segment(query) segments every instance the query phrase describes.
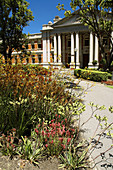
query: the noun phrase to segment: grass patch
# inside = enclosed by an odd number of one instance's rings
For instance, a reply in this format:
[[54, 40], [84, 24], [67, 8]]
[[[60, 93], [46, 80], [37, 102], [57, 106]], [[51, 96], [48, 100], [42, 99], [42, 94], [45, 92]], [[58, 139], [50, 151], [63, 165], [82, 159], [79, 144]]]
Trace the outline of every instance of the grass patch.
[[113, 86], [107, 86], [105, 87], [112, 88], [113, 90]]

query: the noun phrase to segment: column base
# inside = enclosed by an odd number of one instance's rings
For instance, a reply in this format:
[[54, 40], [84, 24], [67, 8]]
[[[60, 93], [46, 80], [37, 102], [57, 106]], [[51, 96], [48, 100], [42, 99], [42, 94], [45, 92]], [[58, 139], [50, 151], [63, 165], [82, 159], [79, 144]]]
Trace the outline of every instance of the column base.
[[75, 69], [75, 63], [70, 63], [70, 67], [71, 69]]
[[56, 69], [60, 69], [62, 67], [62, 63], [41, 63], [43, 67], [48, 68], [51, 66]]
[[98, 68], [99, 64], [99, 63], [94, 66], [92, 63], [88, 63], [88, 68]]
[[80, 67], [80, 63], [76, 63], [76, 69], [79, 69]]

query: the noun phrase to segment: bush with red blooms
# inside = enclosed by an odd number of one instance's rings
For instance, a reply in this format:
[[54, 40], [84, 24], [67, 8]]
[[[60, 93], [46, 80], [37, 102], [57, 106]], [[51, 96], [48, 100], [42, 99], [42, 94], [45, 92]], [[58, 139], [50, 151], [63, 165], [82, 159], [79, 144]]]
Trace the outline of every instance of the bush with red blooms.
[[61, 115], [57, 115], [57, 113], [55, 119], [52, 119], [48, 126], [47, 127], [47, 123], [43, 122], [42, 124], [38, 124], [37, 127], [36, 129], [35, 127], [35, 132], [38, 139], [44, 146], [46, 150], [47, 154], [52, 156], [54, 155], [58, 156], [61, 153], [67, 149], [73, 138], [74, 139], [76, 136], [76, 130], [68, 126], [68, 123], [66, 117], [63, 121], [60, 116]]

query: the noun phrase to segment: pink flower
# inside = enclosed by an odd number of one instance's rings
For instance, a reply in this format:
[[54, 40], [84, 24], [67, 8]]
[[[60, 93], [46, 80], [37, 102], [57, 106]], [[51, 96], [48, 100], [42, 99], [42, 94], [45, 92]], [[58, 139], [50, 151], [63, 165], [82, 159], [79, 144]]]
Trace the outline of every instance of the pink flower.
[[65, 145], [61, 144], [61, 145], [63, 148], [64, 149], [65, 149]]
[[71, 129], [72, 132], [75, 132], [75, 129]]
[[56, 120], [54, 119], [50, 121], [52, 122], [50, 123], [52, 123]]
[[52, 125], [53, 129], [55, 127], [55, 123], [52, 123], [51, 127]]
[[47, 142], [47, 139], [45, 139], [45, 142]]
[[67, 123], [67, 118], [65, 118], [65, 122]]
[[53, 140], [48, 143], [53, 144]]
[[57, 126], [60, 127], [60, 123], [58, 122]]
[[62, 116], [59, 115], [58, 117], [60, 118]]
[[69, 130], [67, 130], [66, 135], [66, 136], [70, 136], [70, 134]]
[[47, 137], [49, 138], [50, 137], [50, 133], [47, 133]]
[[37, 134], [38, 136], [39, 132], [36, 128], [35, 131]]
[[71, 140], [71, 138], [68, 138], [67, 140], [68, 144]]
[[40, 124], [37, 126], [40, 127]]
[[48, 146], [48, 144], [45, 144], [46, 149]]
[[63, 140], [64, 139], [60, 137], [59, 140], [60, 141], [62, 142]]
[[57, 117], [59, 115], [56, 114], [55, 116]]
[[63, 130], [64, 131], [65, 130], [65, 126], [63, 125], [62, 124]]

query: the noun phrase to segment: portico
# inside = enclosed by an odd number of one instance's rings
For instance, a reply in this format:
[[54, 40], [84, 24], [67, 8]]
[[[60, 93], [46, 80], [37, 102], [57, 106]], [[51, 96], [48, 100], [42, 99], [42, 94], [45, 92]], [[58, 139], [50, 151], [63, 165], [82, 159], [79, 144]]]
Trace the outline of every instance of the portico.
[[[91, 33], [93, 32], [85, 31], [81, 31], [65, 32], [57, 33], [57, 32], [53, 34], [52, 32], [53, 30], [49, 32], [48, 33], [46, 29], [46, 35], [48, 36], [45, 38], [47, 39], [43, 38], [43, 47], [46, 47], [44, 48], [43, 49], [43, 62], [46, 67], [47, 65], [50, 61], [51, 55], [53, 59], [53, 60], [52, 64], [57, 67], [63, 65], [67, 67], [73, 68], [77, 67], [75, 68], [93, 67], [93, 63], [92, 65], [93, 60], [97, 60], [98, 63], [99, 52], [98, 45], [98, 41], [96, 36]], [[53, 39], [53, 47], [51, 44], [51, 39]], [[44, 31], [43, 35], [45, 33]]]

